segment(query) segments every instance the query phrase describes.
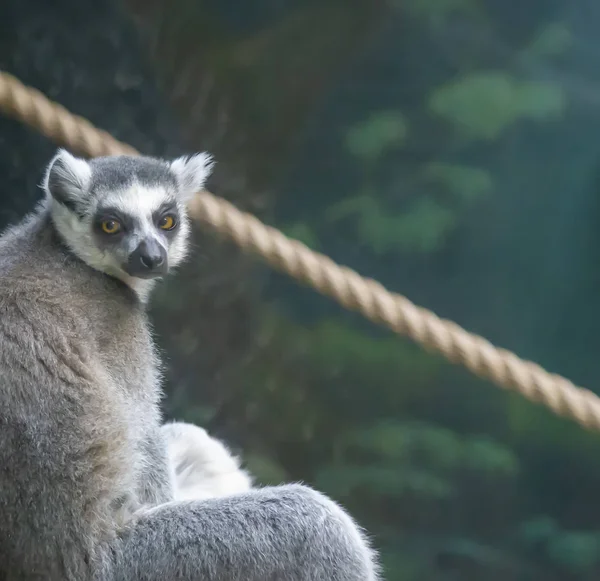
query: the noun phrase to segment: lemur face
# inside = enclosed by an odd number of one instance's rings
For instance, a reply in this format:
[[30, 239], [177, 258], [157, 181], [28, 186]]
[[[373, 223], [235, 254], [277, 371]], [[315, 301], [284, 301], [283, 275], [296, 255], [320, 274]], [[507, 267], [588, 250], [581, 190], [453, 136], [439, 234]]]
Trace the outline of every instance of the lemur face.
[[[166, 169], [163, 175], [153, 183], [145, 183], [140, 180], [131, 181], [122, 188], [107, 188], [103, 186], [96, 187], [97, 203], [89, 218], [89, 228], [96, 251], [107, 257], [129, 276], [143, 279], [159, 277], [167, 274], [170, 265], [178, 263], [186, 245], [188, 226], [184, 208], [177, 201], [175, 180], [169, 183], [169, 173]], [[150, 169], [164, 169], [159, 167]]]
[[94, 268], [127, 281], [154, 279], [165, 275], [185, 258], [189, 228], [186, 204], [194, 193], [202, 188], [213, 164], [208, 154], [198, 154], [189, 158], [179, 158], [172, 162], [152, 158], [121, 156], [96, 158], [88, 161], [74, 157], [64, 150], [60, 150], [47, 169], [44, 187], [52, 202], [51, 213], [57, 229], [73, 252]]

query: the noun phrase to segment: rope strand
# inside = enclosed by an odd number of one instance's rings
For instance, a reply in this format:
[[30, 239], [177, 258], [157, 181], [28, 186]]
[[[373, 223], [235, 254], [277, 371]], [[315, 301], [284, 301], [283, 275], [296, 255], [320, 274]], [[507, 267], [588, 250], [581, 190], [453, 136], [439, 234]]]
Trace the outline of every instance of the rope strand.
[[[453, 363], [462, 365], [478, 376], [491, 381], [500, 387], [518, 392], [531, 401], [545, 405], [558, 415], [573, 419], [589, 430], [600, 430], [600, 398], [590, 391], [580, 388], [561, 376], [549, 373], [535, 363], [523, 360], [509, 351], [494, 346], [484, 338], [470, 333], [453, 322], [441, 319], [432, 312], [417, 306], [403, 296], [390, 292], [376, 281], [364, 278], [351, 269], [337, 264], [327, 257], [311, 250], [302, 243], [288, 238], [275, 228], [265, 225], [252, 215], [241, 211], [225, 200], [203, 190], [190, 202], [190, 214], [194, 219], [210, 225], [219, 233], [235, 241], [242, 249], [262, 256], [270, 266], [312, 287], [321, 293], [334, 299], [346, 308], [358, 312], [375, 323], [385, 326], [398, 334], [407, 336], [430, 352], [437, 352]], [[12, 75], [0, 70], [0, 110], [28, 125], [59, 144], [77, 152], [91, 157], [120, 154], [140, 155], [135, 149], [113, 138], [110, 134], [95, 127], [86, 119], [72, 114], [60, 105], [50, 101], [40, 92], [24, 85]]]

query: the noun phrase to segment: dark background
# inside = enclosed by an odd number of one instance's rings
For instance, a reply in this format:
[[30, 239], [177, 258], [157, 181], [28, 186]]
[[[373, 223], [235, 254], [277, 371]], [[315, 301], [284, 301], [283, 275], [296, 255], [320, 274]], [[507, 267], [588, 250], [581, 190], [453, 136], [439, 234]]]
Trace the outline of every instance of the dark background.
[[[168, 156], [206, 149], [219, 161], [209, 189], [316, 249], [501, 345], [593, 390], [599, 383], [600, 223], [600, 5], [594, 0], [536, 0], [519, 5], [495, 0], [231, 0], [5, 0], [0, 5], [0, 67], [145, 153]], [[263, 484], [301, 479], [318, 487], [346, 506], [372, 535], [382, 554], [388, 581], [589, 581], [600, 575], [599, 438], [515, 395], [507, 394], [374, 327], [197, 227], [194, 253], [185, 268], [157, 291], [151, 311], [168, 366], [166, 410], [169, 416], [200, 423], [234, 447]], [[56, 145], [11, 119], [0, 117], [0, 228], [19, 219], [40, 197], [41, 174]]]

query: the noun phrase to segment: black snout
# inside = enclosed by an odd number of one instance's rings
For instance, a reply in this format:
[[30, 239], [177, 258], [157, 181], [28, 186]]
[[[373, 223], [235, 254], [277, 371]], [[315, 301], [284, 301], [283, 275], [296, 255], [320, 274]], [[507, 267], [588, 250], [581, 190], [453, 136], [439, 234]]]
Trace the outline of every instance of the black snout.
[[142, 241], [136, 249], [130, 254], [127, 265], [127, 273], [131, 276], [139, 278], [151, 278], [163, 275], [167, 272], [167, 257], [166, 250], [157, 242], [151, 239], [147, 239]]

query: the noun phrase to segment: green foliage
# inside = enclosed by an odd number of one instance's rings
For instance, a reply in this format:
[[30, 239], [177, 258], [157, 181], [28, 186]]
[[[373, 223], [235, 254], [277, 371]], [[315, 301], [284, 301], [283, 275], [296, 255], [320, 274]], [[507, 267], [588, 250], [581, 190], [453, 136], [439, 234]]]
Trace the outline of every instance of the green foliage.
[[383, 547], [381, 551], [381, 562], [385, 572], [387, 581], [417, 581], [424, 578], [427, 568], [426, 562], [422, 555], [409, 550], [400, 550], [396, 544], [390, 547]]
[[402, 470], [398, 467], [386, 465], [371, 465], [367, 466], [359, 465], [338, 465], [327, 467], [317, 472], [315, 479], [316, 486], [340, 499], [345, 499], [358, 492], [378, 498], [389, 497], [399, 497], [409, 494], [413, 496], [422, 496], [428, 499], [433, 498], [437, 499], [447, 497], [451, 494], [452, 490], [447, 481], [432, 474], [415, 468], [409, 471]]
[[493, 188], [493, 182], [490, 173], [483, 169], [461, 165], [438, 162], [430, 162], [423, 167], [423, 173], [426, 180], [444, 185], [454, 196], [465, 199], [467, 201], [475, 200], [481, 196], [490, 194]]
[[201, 426], [206, 424], [212, 420], [215, 414], [215, 410], [212, 406], [198, 405], [188, 405], [181, 411], [181, 420], [189, 422]]
[[425, 375], [430, 378], [436, 377], [439, 370], [440, 360], [395, 336], [383, 337], [374, 337], [364, 332], [358, 331], [351, 326], [343, 323], [336, 319], [330, 318], [321, 320], [312, 327], [299, 326], [294, 328], [294, 333], [304, 334], [304, 340], [308, 342], [312, 358], [323, 366], [341, 367], [356, 362], [361, 367], [367, 366], [370, 372], [376, 369], [384, 370], [386, 365], [392, 366], [397, 371], [401, 370], [413, 377]]
[[531, 42], [523, 52], [523, 56], [530, 58], [540, 58], [556, 56], [562, 54], [568, 49], [572, 42], [572, 36], [570, 30], [562, 23], [558, 22], [554, 22], [544, 25], [540, 29]]
[[504, 446], [500, 446], [487, 437], [472, 437], [465, 445], [464, 456], [466, 465], [475, 470], [495, 475], [515, 476], [518, 468], [518, 462], [514, 452]]
[[435, 26], [442, 26], [447, 18], [455, 14], [468, 13], [473, 13], [476, 9], [476, 3], [472, 0], [390, 0], [392, 4], [398, 9], [405, 11], [414, 16], [425, 20]]
[[[278, 409], [276, 420], [283, 423], [282, 429], [295, 428], [294, 438], [298, 438], [310, 423], [315, 430], [315, 425], [331, 422], [322, 396], [327, 396], [329, 405], [342, 399], [352, 410], [355, 406], [364, 417], [366, 410], [364, 406], [366, 399], [376, 416], [403, 409], [411, 401], [428, 401], [428, 388], [437, 382], [445, 365], [440, 358], [425, 352], [411, 343], [395, 336], [372, 336], [336, 319], [322, 319], [312, 326], [296, 324], [274, 310], [264, 310], [264, 320], [269, 329], [271, 348], [264, 359], [256, 358], [248, 369], [244, 384], [243, 395], [250, 392], [265, 406]], [[410, 377], [410, 382], [403, 381], [402, 377]], [[343, 443], [338, 434], [335, 441]], [[296, 365], [295, 353], [300, 361]]]
[[400, 146], [405, 142], [408, 136], [408, 120], [398, 111], [381, 111], [373, 114], [364, 121], [356, 124], [348, 130], [346, 138], [346, 146], [351, 154], [367, 162], [373, 162], [392, 147]]
[[383, 420], [368, 428], [354, 427], [344, 434], [340, 434], [335, 464], [323, 468], [317, 473], [316, 481], [321, 488], [340, 498], [346, 498], [357, 492], [378, 497], [402, 498], [407, 495], [424, 498], [429, 501], [450, 497], [454, 493], [457, 479], [467, 472], [480, 475], [490, 475], [496, 478], [512, 477], [516, 474], [518, 463], [511, 451], [487, 438], [479, 437], [462, 437], [450, 430], [422, 423], [389, 421]]
[[598, 533], [594, 534], [583, 532], [566, 532], [553, 538], [549, 541], [547, 549], [549, 558], [558, 565], [560, 565], [573, 572], [583, 572], [591, 570], [592, 567], [600, 562], [600, 537]]
[[541, 516], [522, 523], [518, 529], [518, 537], [525, 547], [532, 549], [540, 547], [548, 558], [555, 566], [567, 571], [580, 574], [592, 570], [595, 566], [600, 565], [600, 530], [592, 531], [572, 531], [562, 529], [554, 519], [548, 516]]
[[548, 516], [541, 516], [539, 517], [533, 518], [521, 524], [517, 529], [517, 535], [520, 541], [525, 545], [534, 546], [541, 542], [545, 542], [550, 538], [558, 534], [559, 528], [555, 520]]
[[286, 235], [303, 243], [310, 248], [316, 251], [319, 247], [319, 242], [318, 237], [314, 229], [312, 229], [306, 222], [297, 222], [281, 229]]
[[284, 468], [272, 458], [263, 454], [253, 453], [250, 452], [244, 456], [244, 464], [246, 469], [255, 477], [256, 481], [264, 485], [277, 485], [286, 482], [289, 478]]
[[451, 230], [454, 225], [454, 214], [432, 198], [424, 196], [417, 198], [406, 212], [399, 214], [394, 214], [383, 208], [377, 197], [366, 192], [355, 197], [351, 197], [331, 206], [326, 214], [329, 223], [333, 223], [348, 217], [355, 217], [358, 234], [361, 240], [368, 245], [377, 256], [393, 251], [404, 251], [431, 252], [441, 247], [445, 237]]
[[[327, 242], [340, 236], [336, 258], [350, 262], [358, 253], [375, 277], [383, 271], [402, 293], [404, 280], [393, 272], [408, 263], [407, 273], [438, 268], [443, 282], [461, 258], [451, 238], [465, 222], [466, 210], [504, 193], [497, 185], [497, 152], [513, 151], [511, 139], [523, 125], [536, 129], [561, 122], [567, 99], [548, 62], [567, 54], [573, 43], [570, 30], [561, 22], [545, 22], [546, 14], [510, 31], [496, 15], [503, 7], [476, 0], [423, 0], [283, 2], [239, 6], [253, 15], [243, 34], [231, 33], [221, 12], [189, 0], [181, 54], [197, 52], [197, 26], [187, 15], [208, 13], [202, 27], [211, 44], [202, 61], [211, 66], [216, 85], [226, 86], [239, 114], [231, 116], [234, 131], [242, 127], [250, 141], [248, 167], [260, 174], [255, 166], [290, 167], [305, 154], [309, 187], [298, 214], [286, 217], [285, 233], [328, 255]], [[497, 579], [586, 581], [597, 576], [600, 533], [572, 523], [586, 504], [592, 512], [594, 486], [568, 489], [568, 477], [555, 484], [556, 471], [583, 466], [573, 477], [600, 482], [598, 438], [518, 396], [490, 391], [469, 398], [477, 387], [436, 357], [402, 339], [356, 328], [343, 317], [317, 315], [316, 300], [298, 304], [291, 293], [277, 298], [298, 318], [295, 322], [267, 303], [248, 332], [257, 345], [234, 386], [224, 385], [224, 406], [237, 430], [250, 436], [244, 454], [245, 463], [262, 485], [304, 479], [341, 501], [369, 529], [382, 553], [386, 581], [443, 581]], [[377, 53], [383, 66], [357, 79], [364, 85], [330, 115], [317, 113], [340, 87], [337, 80], [354, 58], [354, 54]], [[204, 347], [191, 328], [176, 326], [169, 340], [179, 354], [192, 359]], [[215, 418], [216, 406], [205, 406], [182, 405], [184, 419], [201, 423]], [[478, 290], [468, 287], [462, 296], [449, 295], [442, 305], [450, 314]], [[301, 113], [309, 111], [334, 139], [320, 141]], [[166, 318], [184, 307], [176, 292], [162, 296]], [[364, 35], [364, 15], [374, 13], [377, 35]], [[280, 15], [262, 21], [255, 14], [277, 4]], [[316, 155], [327, 159], [314, 173], [310, 164]], [[285, 136], [295, 154], [286, 155]], [[347, 75], [362, 75], [360, 64]], [[321, 177], [331, 170], [331, 184]], [[305, 135], [311, 147], [301, 149]], [[418, 288], [429, 301], [429, 289]], [[473, 321], [484, 328], [489, 321]]]
[[412, 458], [418, 458], [423, 462], [439, 469], [450, 470], [466, 468], [479, 472], [488, 472], [498, 476], [503, 475], [512, 476], [516, 474], [518, 463], [514, 454], [506, 448], [497, 444], [488, 438], [480, 436], [460, 436], [448, 429], [416, 422], [381, 421], [369, 428], [354, 429], [345, 437], [340, 438], [348, 450], [356, 449], [366, 451], [384, 459], [395, 462], [408, 461]]
[[467, 138], [489, 140], [498, 139], [507, 128], [521, 118], [530, 118], [538, 121], [555, 118], [561, 114], [565, 106], [565, 97], [560, 87], [550, 82], [532, 81], [521, 81], [512, 77], [509, 73], [498, 71], [486, 71], [465, 75], [436, 88], [429, 97], [429, 106], [432, 112], [450, 123]]

